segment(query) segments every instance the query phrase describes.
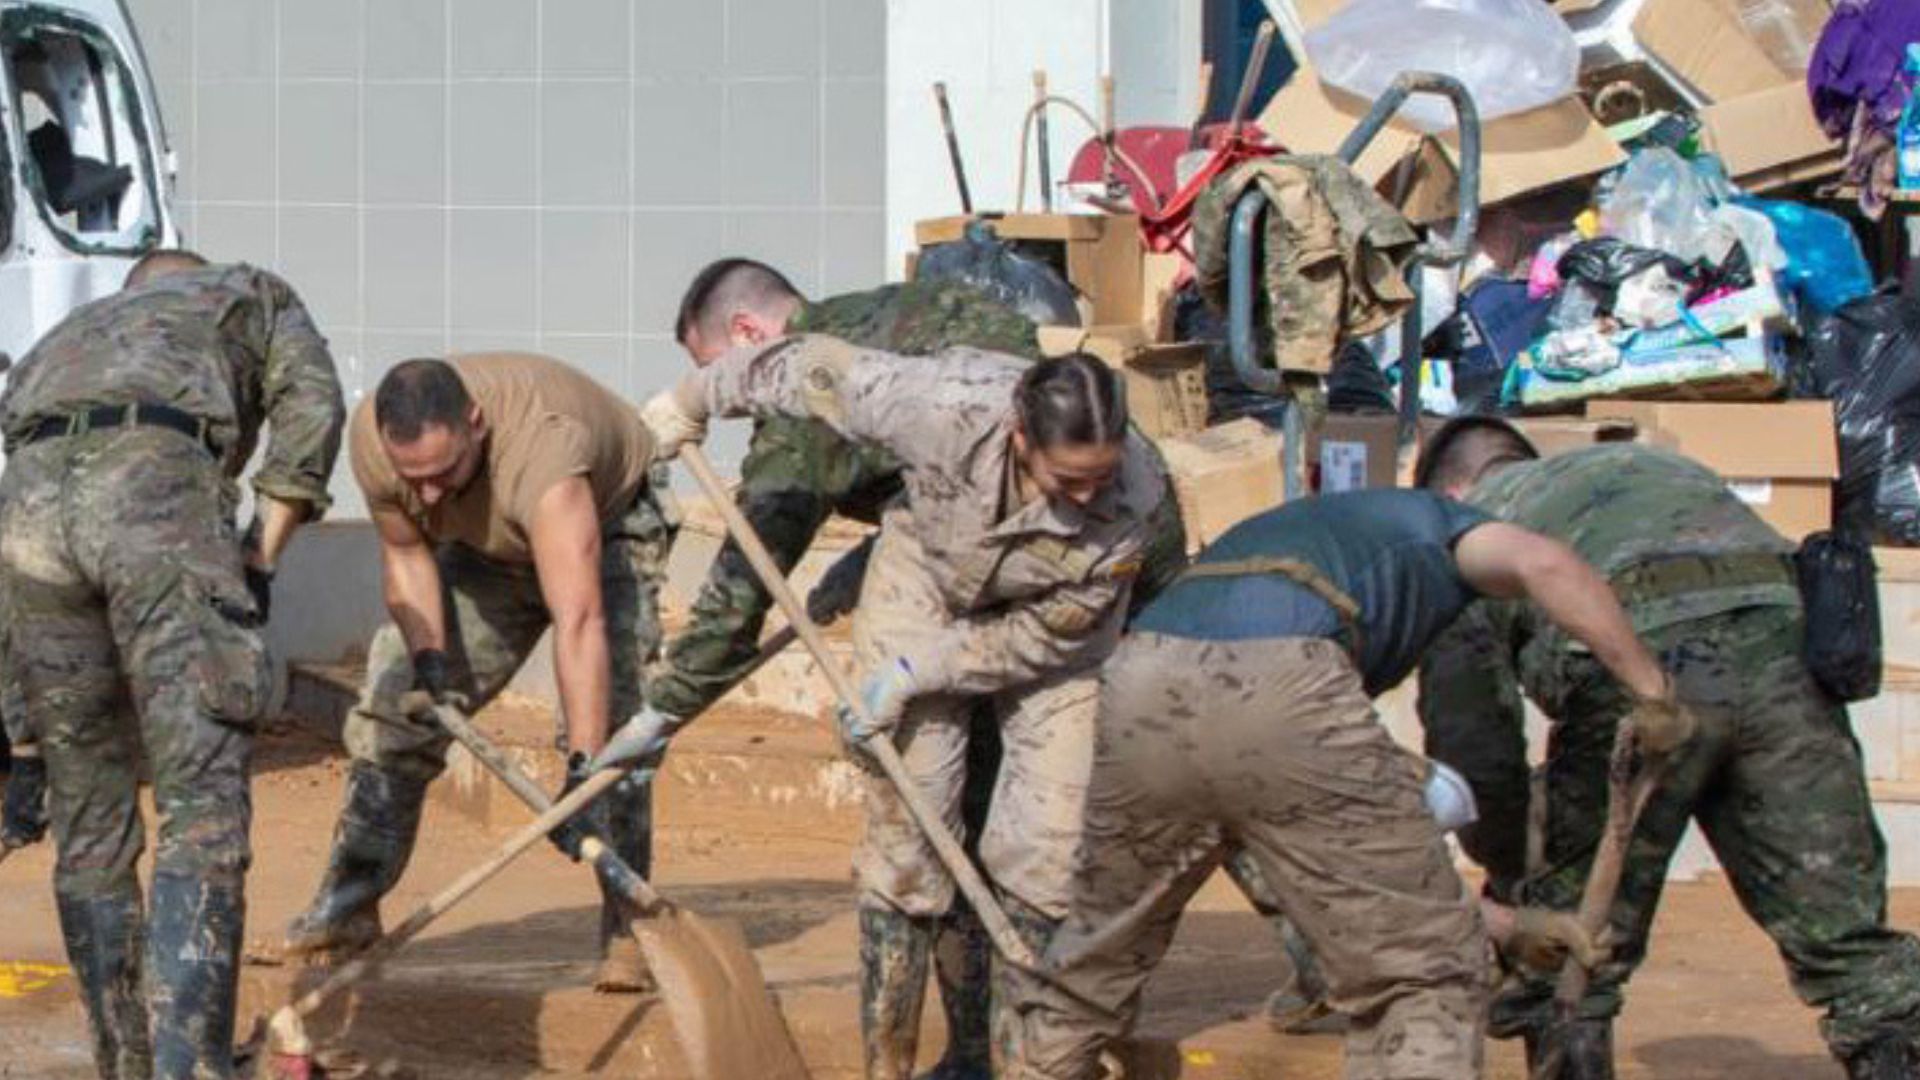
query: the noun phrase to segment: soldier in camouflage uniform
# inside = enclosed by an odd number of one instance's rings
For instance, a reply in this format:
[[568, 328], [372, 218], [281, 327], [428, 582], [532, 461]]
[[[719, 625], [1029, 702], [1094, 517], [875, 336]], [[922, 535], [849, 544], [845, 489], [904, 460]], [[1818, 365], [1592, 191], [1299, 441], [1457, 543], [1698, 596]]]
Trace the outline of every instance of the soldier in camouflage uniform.
[[[1436, 490], [1459, 493], [1498, 518], [1557, 536], [1607, 574], [1641, 634], [1663, 657], [1681, 699], [1699, 719], [1699, 736], [1666, 767], [1635, 832], [1613, 914], [1614, 958], [1597, 972], [1569, 1044], [1568, 1080], [1612, 1076], [1610, 1026], [1628, 977], [1641, 960], [1669, 861], [1689, 821], [1699, 822], [1743, 905], [1777, 943], [1801, 1000], [1826, 1010], [1822, 1034], [1856, 1080], [1915, 1077], [1920, 1023], [1920, 942], [1886, 925], [1886, 857], [1846, 712], [1816, 685], [1802, 660], [1803, 616], [1788, 544], [1699, 464], [1635, 445], [1602, 446], [1541, 461], [1520, 433], [1497, 421], [1477, 420], [1442, 431], [1422, 460], [1421, 480]], [[1422, 665], [1419, 704], [1430, 752], [1468, 776], [1486, 813], [1463, 839], [1500, 889], [1523, 903], [1566, 910], [1576, 907], [1605, 817], [1609, 745], [1625, 706], [1622, 688], [1528, 604], [1482, 603], [1462, 618]], [[1546, 763], [1547, 803], [1544, 869], [1527, 875], [1524, 858], [1528, 775], [1522, 731], [1522, 690], [1554, 720]], [[1496, 1000], [1494, 1033], [1523, 1035], [1535, 1049], [1549, 1015], [1552, 983], [1533, 976]]]
[[[272, 274], [241, 265], [209, 266], [191, 253], [161, 251], [136, 264], [123, 291], [79, 308], [49, 333], [11, 374], [0, 412], [9, 458], [0, 490], [0, 568], [6, 592], [9, 677], [18, 680], [25, 729], [42, 743], [50, 780], [49, 813], [58, 853], [54, 886], [62, 931], [88, 1014], [97, 1069], [111, 1080], [229, 1077], [249, 831], [248, 766], [252, 736], [270, 692], [270, 669], [260, 630], [272, 564], [299, 522], [323, 512], [344, 411], [332, 358], [292, 288]], [[159, 825], [149, 902], [144, 916], [136, 866], [144, 840], [137, 795], [141, 757], [150, 764]], [[263, 423], [272, 435], [252, 484], [263, 532], [246, 552], [233, 522], [239, 499], [234, 481], [251, 457]]]
[[[398, 881], [414, 846], [428, 784], [444, 769], [449, 736], [417, 691], [439, 703], [477, 710], [502, 691], [550, 627], [562, 725], [555, 744], [568, 755], [568, 786], [581, 782], [612, 727], [643, 707], [642, 678], [661, 640], [656, 596], [675, 529], [648, 486], [652, 443], [632, 406], [576, 369], [542, 355], [503, 353], [408, 361], [392, 369], [350, 423], [349, 456], [381, 541], [390, 624], [376, 634], [369, 648], [366, 686], [343, 731], [353, 763], [328, 865], [314, 900], [287, 931], [287, 953], [332, 959], [361, 949], [381, 935], [378, 902]], [[613, 850], [644, 876], [650, 869], [650, 785], [637, 781], [618, 786], [589, 809]], [[643, 991], [652, 985], [623, 900], [603, 890], [596, 989], [606, 993]], [[570, 829], [554, 836], [564, 852], [577, 858], [579, 831]]]
[[[650, 402], [643, 412], [666, 447], [701, 437], [708, 415], [783, 415], [820, 419], [850, 440], [884, 447], [902, 461], [903, 497], [888, 506], [854, 619], [854, 644], [866, 673], [863, 717], [848, 717], [842, 735], [857, 760], [869, 738], [892, 737], [916, 782], [952, 829], [958, 828], [970, 702], [990, 696], [1000, 718], [1005, 756], [980, 844], [981, 860], [1018, 927], [1039, 947], [1063, 915], [1066, 868], [1078, 838], [1091, 738], [1094, 668], [1116, 639], [1147, 534], [1149, 512], [1164, 496], [1166, 482], [1141, 438], [1128, 432], [1117, 372], [1085, 354], [1028, 363], [972, 349], [951, 349], [930, 363], [805, 335], [735, 350]], [[903, 987], [902, 1007], [924, 991], [924, 949], [916, 981], [883, 971], [893, 940], [930, 936], [932, 921], [949, 910], [955, 887], [889, 783], [876, 777], [866, 791], [867, 827], [854, 861], [861, 884], [863, 996]], [[1006, 991], [1028, 976], [996, 964], [995, 1057], [1017, 1032], [1006, 1020]], [[877, 1062], [869, 1075], [905, 1078], [912, 1063], [894, 1058]]]
[[[737, 257], [718, 261], [697, 274], [681, 305], [675, 333], [697, 363], [708, 363], [729, 347], [800, 332], [823, 333], [904, 355], [924, 356], [959, 344], [1034, 359], [1040, 354], [1033, 322], [966, 285], [907, 282], [810, 303], [775, 269]], [[756, 420], [735, 501], [783, 571], [792, 571], [831, 514], [878, 525], [882, 507], [901, 493], [900, 463], [883, 449], [848, 442], [820, 421], [779, 416]], [[724, 543], [692, 608], [690, 624], [671, 642], [650, 680], [648, 701], [675, 730], [738, 682], [752, 660], [772, 600], [736, 544]], [[941, 921], [934, 957], [950, 1032], [946, 1054], [931, 1076], [944, 1080], [987, 1075], [987, 941], [977, 918], [960, 899]], [[864, 1001], [863, 1029], [872, 1062], [890, 1045], [892, 1058], [912, 1061], [919, 1032], [919, 993], [911, 993], [911, 1006], [882, 1005], [883, 993]], [[975, 710], [965, 803], [970, 839], [983, 823], [997, 766], [998, 735], [990, 709]], [[827, 622], [848, 610], [857, 594], [871, 542], [842, 558], [808, 600], [817, 621]], [[899, 983], [917, 973], [924, 986], [930, 935], [900, 934], [880, 949]]]
[[[1361, 1080], [1407, 1077], [1468, 1080], [1479, 1076], [1488, 940], [1452, 864], [1429, 795], [1427, 765], [1395, 743], [1372, 711], [1369, 698], [1403, 679], [1437, 635], [1479, 595], [1537, 597], [1640, 692], [1633, 721], [1648, 739], [1668, 746], [1684, 736], [1684, 717], [1661, 700], [1665, 677], [1600, 578], [1563, 545], [1426, 492], [1370, 491], [1295, 501], [1231, 528], [1137, 619], [1102, 673], [1100, 719], [1082, 843], [1073, 867], [1070, 917], [1045, 957], [1056, 978], [1029, 984], [1017, 1010], [1025, 1029], [1016, 1076], [1042, 1080], [1096, 1080], [1102, 1049], [1132, 1028], [1144, 983], [1169, 946], [1183, 909], [1234, 846], [1242, 846], [1280, 905], [1323, 960], [1332, 1005], [1349, 1018], [1346, 1076]], [[1530, 936], [1537, 919], [1509, 917], [1502, 938]], [[1561, 926], [1564, 947], [1592, 955]]]

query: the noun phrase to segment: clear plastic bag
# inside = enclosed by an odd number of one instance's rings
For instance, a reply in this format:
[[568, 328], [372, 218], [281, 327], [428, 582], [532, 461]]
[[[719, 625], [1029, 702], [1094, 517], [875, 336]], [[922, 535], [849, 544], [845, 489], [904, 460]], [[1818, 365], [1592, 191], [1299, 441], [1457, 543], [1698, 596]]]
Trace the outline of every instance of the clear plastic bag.
[[[1546, 105], [1572, 95], [1577, 86], [1580, 50], [1564, 20], [1539, 0], [1353, 0], [1332, 17], [1306, 34], [1305, 45], [1311, 62], [1326, 83], [1372, 101], [1380, 97], [1400, 74], [1410, 71], [1433, 72], [1458, 78], [1470, 91], [1484, 120]], [[1399, 116], [1426, 132], [1438, 132], [1453, 128], [1456, 119], [1450, 104], [1429, 94], [1412, 96]]]
[[1714, 200], [1705, 179], [1683, 158], [1666, 148], [1652, 148], [1638, 152], [1625, 164], [1600, 208], [1601, 232], [1636, 247], [1666, 252], [1687, 263], [1703, 261], [1716, 264], [1726, 258], [1733, 236], [1713, 219]]

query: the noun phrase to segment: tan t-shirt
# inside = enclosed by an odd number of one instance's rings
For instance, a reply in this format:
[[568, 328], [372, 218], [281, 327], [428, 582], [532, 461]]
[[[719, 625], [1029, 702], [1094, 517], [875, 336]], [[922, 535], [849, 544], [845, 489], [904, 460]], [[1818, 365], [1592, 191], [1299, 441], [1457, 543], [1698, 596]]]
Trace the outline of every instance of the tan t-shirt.
[[467, 487], [429, 510], [397, 476], [380, 443], [370, 397], [356, 409], [349, 431], [350, 463], [371, 512], [399, 511], [416, 523], [430, 540], [459, 542], [494, 560], [518, 564], [533, 561], [528, 531], [539, 499], [556, 483], [571, 476], [587, 476], [603, 522], [625, 512], [644, 483], [653, 457], [652, 439], [634, 407], [581, 372], [550, 357], [519, 353], [488, 353], [449, 357], [488, 425], [484, 464]]

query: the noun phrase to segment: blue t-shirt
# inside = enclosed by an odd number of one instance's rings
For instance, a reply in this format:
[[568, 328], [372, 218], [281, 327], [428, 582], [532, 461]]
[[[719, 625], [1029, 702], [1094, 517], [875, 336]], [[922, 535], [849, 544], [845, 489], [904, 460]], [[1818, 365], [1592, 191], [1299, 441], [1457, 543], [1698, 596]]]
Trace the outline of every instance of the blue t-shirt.
[[[1359, 606], [1362, 638], [1360, 666], [1368, 694], [1378, 694], [1399, 682], [1415, 667], [1429, 643], [1478, 595], [1459, 574], [1452, 547], [1463, 534], [1493, 519], [1484, 512], [1427, 491], [1381, 489], [1338, 494], [1297, 501], [1250, 518], [1229, 530], [1199, 555], [1196, 565], [1259, 558], [1291, 558], [1308, 564]], [[1179, 579], [1133, 620], [1133, 629], [1187, 638], [1229, 640], [1286, 637], [1340, 637], [1344, 623], [1332, 607], [1313, 592], [1276, 573]]]

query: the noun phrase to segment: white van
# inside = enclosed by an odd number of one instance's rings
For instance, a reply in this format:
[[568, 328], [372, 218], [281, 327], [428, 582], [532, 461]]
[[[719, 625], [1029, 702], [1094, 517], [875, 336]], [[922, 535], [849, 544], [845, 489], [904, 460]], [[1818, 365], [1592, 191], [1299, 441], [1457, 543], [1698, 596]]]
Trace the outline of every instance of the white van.
[[175, 163], [140, 43], [122, 0], [0, 0], [0, 185], [0, 353], [16, 359], [73, 307], [118, 289], [132, 260], [158, 246], [178, 246], [179, 238], [171, 207]]

